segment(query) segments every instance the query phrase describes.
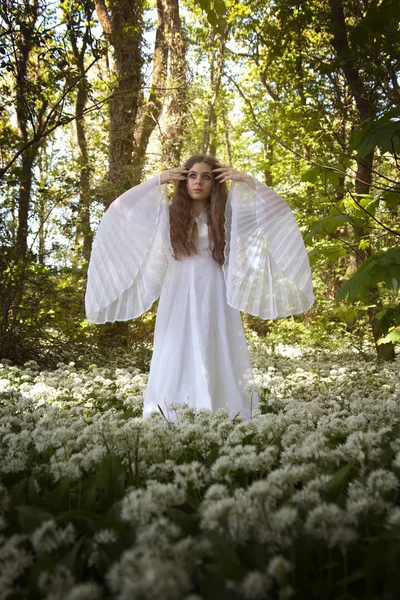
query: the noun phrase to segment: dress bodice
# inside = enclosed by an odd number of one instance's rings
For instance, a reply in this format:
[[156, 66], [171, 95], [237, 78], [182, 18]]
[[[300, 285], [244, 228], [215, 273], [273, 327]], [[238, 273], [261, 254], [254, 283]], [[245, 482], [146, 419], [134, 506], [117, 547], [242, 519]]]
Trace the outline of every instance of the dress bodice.
[[198, 239], [197, 246], [198, 252], [202, 252], [200, 253], [206, 252], [209, 248], [209, 242], [208, 227], [207, 223], [201, 222], [203, 221], [199, 221], [197, 222], [198, 228]]
[[198, 241], [197, 246], [198, 252], [203, 253], [209, 251], [208, 219], [207, 221], [207, 206], [201, 212], [195, 219], [197, 224], [198, 232]]

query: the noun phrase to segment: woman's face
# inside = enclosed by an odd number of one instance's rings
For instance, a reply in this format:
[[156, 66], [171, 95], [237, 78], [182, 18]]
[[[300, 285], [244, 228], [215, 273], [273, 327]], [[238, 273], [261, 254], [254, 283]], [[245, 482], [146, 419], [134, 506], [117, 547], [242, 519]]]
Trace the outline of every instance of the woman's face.
[[195, 163], [189, 170], [187, 177], [187, 190], [190, 198], [193, 200], [203, 201], [208, 199], [211, 195], [212, 187], [212, 167], [205, 163]]

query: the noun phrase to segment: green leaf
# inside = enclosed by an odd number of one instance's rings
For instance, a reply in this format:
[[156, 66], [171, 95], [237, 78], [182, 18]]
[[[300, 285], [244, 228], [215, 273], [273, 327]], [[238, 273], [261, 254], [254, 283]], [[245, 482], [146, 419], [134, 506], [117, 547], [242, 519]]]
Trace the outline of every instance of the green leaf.
[[322, 182], [325, 187], [329, 183], [335, 186], [339, 184], [341, 173], [345, 173], [346, 169], [342, 165], [338, 164], [326, 165], [320, 165], [314, 166], [309, 169], [302, 174], [301, 180], [305, 182], [310, 181], [308, 182], [314, 183], [320, 178]]
[[206, 12], [208, 12], [210, 9], [210, 0], [198, 0], [198, 2], [201, 8]]
[[170, 518], [178, 525], [185, 535], [195, 535], [198, 531], [199, 515], [195, 513], [190, 514], [178, 508], [174, 507], [170, 507], [167, 512]]
[[222, 17], [223, 16], [226, 14], [226, 6], [223, 0], [214, 0], [214, 8], [217, 15]]
[[232, 542], [225, 536], [216, 531], [208, 531], [206, 536], [212, 544], [212, 552], [217, 562], [213, 565], [209, 565], [210, 569], [211, 570], [218, 573], [227, 579], [232, 579], [235, 581], [240, 581], [246, 573], [246, 569], [242, 563], [234, 543]]
[[118, 500], [111, 506], [107, 513], [107, 518], [109, 518], [113, 520], [114, 521], [121, 522], [122, 524], [121, 517], [121, 513], [122, 501]]
[[352, 462], [344, 466], [340, 469], [335, 474], [331, 479], [325, 489], [325, 493], [329, 498], [333, 500], [337, 499], [340, 495], [346, 488], [352, 479], [357, 476], [357, 470]]
[[30, 505], [35, 505], [40, 504], [40, 496], [36, 488], [35, 479], [35, 477], [31, 475], [31, 476], [27, 478], [28, 497], [28, 501]]
[[206, 466], [210, 467], [215, 461], [218, 458], [219, 454], [219, 447], [217, 446], [211, 450], [205, 459], [205, 462]]
[[335, 215], [326, 217], [316, 222], [305, 236], [305, 243], [310, 243], [316, 234], [330, 235], [342, 226], [346, 224], [349, 224], [353, 226], [363, 227], [365, 224], [365, 219], [346, 214], [335, 214]]
[[46, 554], [42, 556], [36, 557], [35, 561], [29, 571], [28, 580], [28, 588], [30, 593], [29, 598], [35, 598], [39, 597], [38, 594], [37, 584], [39, 577], [42, 573], [46, 572], [50, 573], [54, 571], [57, 565], [57, 558], [55, 554]]
[[389, 331], [385, 336], [378, 339], [377, 342], [378, 345], [389, 343], [398, 344], [400, 344], [400, 327], [394, 327], [389, 330]]
[[360, 298], [372, 287], [376, 286], [379, 282], [384, 281], [389, 288], [398, 291], [400, 275], [399, 271], [400, 267], [400, 246], [379, 252], [366, 260], [359, 268], [340, 288], [336, 296], [337, 302], [348, 297], [346, 301], [351, 302], [358, 298]]
[[390, 284], [387, 286], [393, 289], [396, 294], [399, 289], [400, 285], [400, 264], [392, 264], [387, 268], [390, 280]]
[[10, 490], [11, 494], [12, 505], [21, 505], [27, 502], [26, 494], [27, 488], [27, 478], [23, 478], [15, 484], [14, 484]]
[[304, 182], [308, 182], [315, 183], [317, 180], [320, 174], [320, 167], [316, 166], [314, 166], [306, 171], [302, 174], [301, 179]]
[[357, 159], [363, 158], [371, 152], [378, 146], [382, 153], [398, 154], [400, 150], [400, 120], [397, 119], [398, 113], [390, 112], [381, 118], [362, 123], [356, 132], [350, 137], [350, 148], [357, 151]]
[[69, 507], [69, 497], [70, 493], [69, 486], [69, 482], [66, 478], [62, 478], [59, 483], [56, 487], [51, 493], [46, 496], [45, 501], [45, 505], [52, 510], [55, 511], [67, 510]]
[[246, 445], [250, 445], [252, 441], [257, 434], [253, 432], [249, 434], [242, 439], [242, 445], [244, 446]]
[[80, 510], [74, 510], [63, 513], [57, 519], [61, 521], [73, 522], [79, 531], [92, 534], [96, 533], [98, 530], [109, 527], [114, 529], [119, 533], [126, 531], [126, 524], [114, 518], [114, 514], [109, 515], [99, 514], [92, 512]]
[[[62, 563], [67, 567], [68, 567], [78, 580], [80, 579], [84, 568], [87, 561], [89, 557], [82, 551], [84, 546], [87, 541], [86, 536], [81, 536], [71, 549], [69, 550], [63, 558]], [[90, 541], [89, 547], [92, 548], [92, 544]]]
[[105, 455], [100, 465], [97, 480], [97, 487], [99, 492], [100, 502], [103, 510], [108, 510], [114, 502], [122, 498], [125, 490], [125, 470], [120, 459], [115, 453], [112, 452], [106, 455]]
[[97, 497], [97, 487], [95, 483], [92, 483], [86, 490], [83, 495], [81, 505], [83, 510], [89, 510], [87, 511], [95, 510], [95, 508]]
[[53, 519], [53, 514], [47, 511], [32, 506], [28, 506], [17, 506], [16, 509], [18, 516], [21, 529], [23, 533], [31, 533], [36, 529], [45, 521]]
[[217, 27], [218, 23], [218, 18], [216, 12], [213, 10], [209, 10], [207, 13], [208, 22], [214, 27]]
[[398, 186], [394, 186], [392, 190], [383, 192], [384, 193], [380, 196], [387, 205], [389, 209], [395, 211], [399, 205], [400, 203], [400, 187]]
[[349, 303], [353, 302], [358, 298], [362, 297], [367, 290], [371, 287], [372, 280], [368, 273], [362, 272], [358, 272], [345, 282], [341, 287], [338, 292], [336, 296], [336, 300], [339, 301], [344, 300], [347, 295], [347, 300]]

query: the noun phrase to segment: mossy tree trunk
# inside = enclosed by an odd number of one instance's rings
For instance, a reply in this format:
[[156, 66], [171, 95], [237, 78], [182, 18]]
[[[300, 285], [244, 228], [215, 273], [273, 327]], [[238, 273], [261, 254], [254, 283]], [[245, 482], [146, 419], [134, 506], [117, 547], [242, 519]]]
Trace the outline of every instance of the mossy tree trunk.
[[[357, 107], [360, 122], [376, 117], [377, 111], [375, 99], [375, 91], [370, 89], [363, 77], [355, 61], [354, 53], [350, 50], [342, 0], [330, 0], [331, 18], [331, 27], [333, 36], [332, 43], [349, 88]], [[354, 198], [356, 202], [370, 192], [374, 155], [372, 150], [368, 155], [357, 162], [357, 175], [355, 183]], [[382, 309], [379, 289], [373, 288], [370, 294], [369, 303], [371, 307], [368, 312], [373, 336], [376, 343], [382, 334], [379, 329], [379, 325], [376, 315]], [[393, 343], [376, 345], [378, 358], [385, 360], [394, 360], [395, 355]], [[357, 252], [357, 268], [371, 255], [370, 246]], [[361, 228], [354, 227], [356, 242], [369, 235]]]

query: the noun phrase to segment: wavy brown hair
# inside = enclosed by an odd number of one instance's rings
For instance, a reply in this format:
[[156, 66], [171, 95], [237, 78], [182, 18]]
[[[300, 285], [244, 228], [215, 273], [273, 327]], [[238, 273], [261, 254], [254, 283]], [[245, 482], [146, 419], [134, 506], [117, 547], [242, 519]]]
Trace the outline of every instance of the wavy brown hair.
[[[191, 199], [186, 188], [186, 180], [178, 180], [170, 207], [170, 235], [173, 257], [177, 260], [183, 256], [189, 256], [197, 253], [196, 245], [198, 233], [197, 225]], [[208, 212], [208, 227], [210, 248], [215, 261], [222, 265], [224, 261], [225, 233], [225, 210], [227, 198], [227, 188], [226, 183], [220, 183], [212, 173], [212, 186], [211, 195], [206, 208]], [[200, 154], [189, 157], [183, 168], [190, 170], [195, 163], [207, 163], [213, 170], [217, 165], [217, 159], [211, 155]]]

